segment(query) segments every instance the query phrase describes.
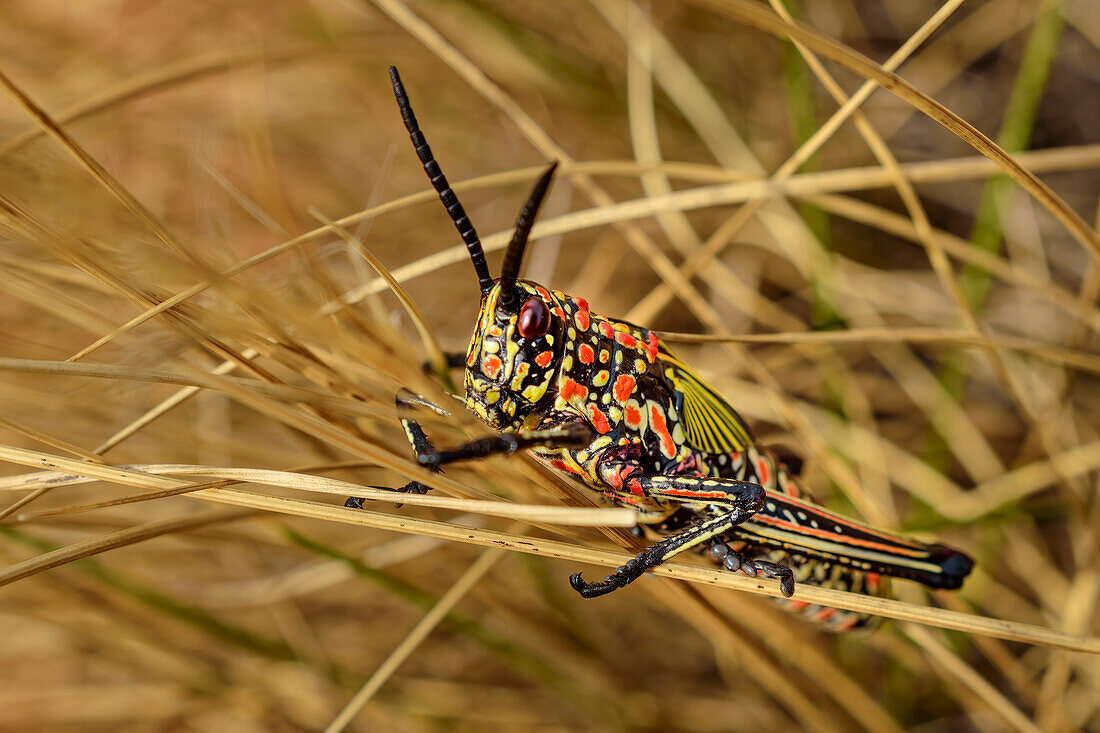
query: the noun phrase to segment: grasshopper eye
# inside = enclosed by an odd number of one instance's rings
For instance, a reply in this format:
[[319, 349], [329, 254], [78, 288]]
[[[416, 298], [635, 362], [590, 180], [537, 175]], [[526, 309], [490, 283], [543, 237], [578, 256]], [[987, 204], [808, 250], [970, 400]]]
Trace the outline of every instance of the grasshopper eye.
[[532, 296], [527, 299], [521, 308], [518, 318], [518, 329], [521, 336], [530, 339], [540, 338], [547, 333], [550, 323], [550, 313], [544, 301], [540, 297]]

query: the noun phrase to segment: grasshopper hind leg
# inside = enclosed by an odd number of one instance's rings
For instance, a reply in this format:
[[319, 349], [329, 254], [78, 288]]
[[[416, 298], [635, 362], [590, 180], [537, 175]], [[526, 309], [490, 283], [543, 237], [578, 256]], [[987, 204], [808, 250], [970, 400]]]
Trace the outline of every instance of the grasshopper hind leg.
[[649, 569], [659, 565], [676, 554], [702, 542], [711, 537], [724, 531], [737, 519], [725, 514], [666, 538], [639, 553], [633, 558], [600, 581], [591, 583], [584, 581], [580, 572], [569, 577], [570, 585], [584, 598], [594, 598], [607, 594], [632, 582]]
[[714, 538], [707, 547], [707, 555], [717, 563], [721, 563], [726, 569], [735, 572], [740, 572], [751, 577], [756, 577], [761, 573], [780, 582], [780, 589], [784, 597], [789, 598], [794, 594], [795, 578], [793, 570], [787, 565], [763, 559], [753, 558], [746, 554], [732, 549], [722, 539]]
[[[569, 578], [572, 587], [584, 598], [599, 597], [631, 583], [649, 569], [657, 566], [676, 555], [721, 536], [751, 518], [763, 505], [764, 489], [756, 483], [682, 475], [632, 476], [632, 468], [628, 467], [618, 475], [623, 490], [633, 496], [642, 496], [655, 501], [674, 500], [682, 505], [692, 500], [700, 507], [706, 507], [713, 513], [711, 517], [683, 528], [643, 551], [600, 581], [591, 584], [583, 580], [579, 572]], [[667, 519], [664, 525], [666, 529], [671, 526]]]
[[[747, 557], [754, 557], [753, 563], [780, 567], [791, 572], [791, 582], [878, 597], [887, 597], [891, 594], [888, 578], [842, 565], [817, 560], [784, 550], [770, 549], [728, 536], [714, 539], [707, 547], [707, 557], [730, 570], [746, 571], [745, 566], [739, 566], [733, 558], [740, 557], [743, 563]], [[881, 618], [866, 613], [827, 607], [787, 597], [774, 599], [787, 611], [796, 614], [825, 631], [836, 633], [872, 630], [878, 626]]]

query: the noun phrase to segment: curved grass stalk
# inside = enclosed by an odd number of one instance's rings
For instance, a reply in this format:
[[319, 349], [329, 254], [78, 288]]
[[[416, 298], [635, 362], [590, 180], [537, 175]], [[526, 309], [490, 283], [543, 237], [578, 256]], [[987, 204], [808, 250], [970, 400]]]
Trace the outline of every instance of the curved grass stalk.
[[[367, 511], [347, 512], [333, 506], [309, 501], [267, 496], [231, 489], [212, 489], [196, 493], [198, 498], [232, 505], [407, 533], [414, 533], [483, 546], [497, 546], [526, 553], [615, 568], [634, 556], [627, 552], [586, 547], [558, 541], [533, 538], [485, 529], [458, 527], [446, 523]], [[1100, 655], [1100, 638], [1067, 633], [1028, 624], [921, 606], [911, 603], [804, 585], [796, 590], [796, 597], [807, 602], [862, 612], [942, 628], [1032, 644]], [[669, 562], [649, 571], [652, 575], [700, 583], [779, 598], [782, 594], [776, 581], [750, 578], [714, 568], [693, 566], [678, 562]]]

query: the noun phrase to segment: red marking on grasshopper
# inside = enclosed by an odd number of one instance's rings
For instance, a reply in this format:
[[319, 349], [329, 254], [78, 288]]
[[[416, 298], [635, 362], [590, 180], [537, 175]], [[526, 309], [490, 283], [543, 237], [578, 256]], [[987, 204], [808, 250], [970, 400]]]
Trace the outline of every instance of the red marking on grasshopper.
[[702, 491], [690, 489], [685, 489], [670, 488], [663, 490], [667, 495], [697, 499], [726, 499], [730, 496], [726, 492], [716, 491]]
[[597, 405], [589, 403], [587, 407], [592, 425], [601, 434], [605, 434], [611, 431], [611, 427], [607, 418]]
[[662, 453], [668, 458], [674, 458], [676, 454], [676, 445], [669, 432], [665, 421], [665, 417], [659, 405], [650, 404], [650, 426], [658, 436]]
[[559, 459], [555, 459], [550, 462], [551, 467], [560, 471], [576, 474], [580, 474], [581, 472], [578, 468]]
[[770, 472], [768, 464], [765, 458], [761, 456], [757, 458], [756, 465], [757, 475], [761, 484], [767, 486], [770, 478]]
[[595, 358], [595, 353], [591, 346], [584, 344], [580, 344], [578, 351], [578, 357], [582, 364], [591, 364]]
[[650, 362], [654, 362], [657, 358], [658, 354], [658, 345], [659, 343], [656, 334], [649, 332], [647, 339], [647, 345], [646, 349], [648, 358]]
[[[865, 548], [889, 554], [918, 558], [926, 556], [928, 552], [919, 548], [908, 549], [895, 544], [887, 544], [870, 540], [862, 540], [846, 535], [839, 535], [835, 532], [823, 530], [781, 520], [775, 517], [764, 514], [758, 514], [753, 517], [753, 521], [765, 525], [772, 526], [806, 536], [820, 538], [828, 540], [834, 544]], [[864, 530], [863, 526], [857, 529]]]
[[533, 360], [541, 367], [545, 367], [549, 364], [553, 357], [553, 352], [548, 350], [540, 353]]
[[574, 395], [583, 399], [588, 393], [587, 388], [579, 384], [572, 379], [567, 377], [564, 380], [559, 394], [562, 400], [567, 402], [571, 400]]
[[576, 316], [577, 323], [582, 330], [588, 330], [590, 327], [590, 314], [588, 302], [582, 298], [575, 299], [578, 309]]
[[858, 615], [852, 614], [846, 618], [846, 619], [832, 627], [836, 632], [845, 632], [850, 630], [856, 626], [859, 623], [860, 619]]
[[630, 404], [625, 406], [624, 411], [624, 418], [628, 426], [636, 429], [640, 427], [642, 419], [642, 414], [639, 408], [636, 405]]
[[801, 495], [791, 478], [782, 470], [777, 470], [777, 485], [780, 491], [786, 495], [796, 497]]
[[638, 470], [636, 466], [626, 466], [608, 472], [605, 478], [609, 485], [616, 489], [621, 489], [625, 481]]
[[495, 379], [500, 371], [502, 364], [500, 358], [494, 355], [490, 355], [485, 358], [483, 364], [483, 372], [491, 378]]
[[624, 374], [619, 376], [616, 380], [614, 388], [614, 397], [620, 403], [624, 403], [629, 398], [633, 391], [636, 384], [636, 380], [633, 376]]
[[605, 337], [609, 338], [613, 338], [615, 333], [613, 326], [607, 321], [602, 321], [599, 326], [601, 332]]
[[626, 333], [618, 332], [615, 337], [618, 342], [624, 346], [629, 347], [637, 347], [637, 340], [632, 336]]

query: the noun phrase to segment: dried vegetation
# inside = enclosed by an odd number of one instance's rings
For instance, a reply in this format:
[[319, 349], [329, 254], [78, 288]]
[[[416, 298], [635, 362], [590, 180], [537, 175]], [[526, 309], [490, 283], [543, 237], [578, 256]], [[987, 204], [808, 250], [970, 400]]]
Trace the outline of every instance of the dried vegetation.
[[[40, 0], [3, 5], [0, 122], [0, 724], [2, 730], [348, 730], [1067, 731], [1100, 727], [1100, 642], [1097, 631], [1100, 439], [1099, 339], [1100, 17], [1095, 0], [900, 2], [693, 0], [672, 3], [326, 0], [310, 3], [74, 3]], [[454, 467], [429, 498], [349, 513], [341, 497], [427, 475], [410, 462], [391, 399], [401, 385], [447, 404], [443, 384], [417, 367], [439, 349], [463, 350], [477, 306], [475, 277], [405, 138], [384, 70], [398, 64], [429, 139], [496, 259], [526, 187], [549, 158], [562, 161], [559, 180], [537, 230], [527, 276], [586, 297], [595, 309], [680, 335], [680, 349], [746, 414], [764, 439], [795, 445], [808, 461], [806, 484], [831, 507], [967, 549], [979, 564], [962, 592], [933, 594], [901, 582], [894, 604], [805, 589], [806, 598], [893, 616], [874, 635], [830, 637], [771, 606], [772, 584], [728, 577], [692, 557], [599, 602], [576, 599], [564, 579], [585, 562], [614, 566], [630, 547], [629, 518], [521, 458]], [[462, 413], [427, 424], [442, 443], [485, 432]], [[395, 298], [368, 255], [400, 281], [413, 308]]]

